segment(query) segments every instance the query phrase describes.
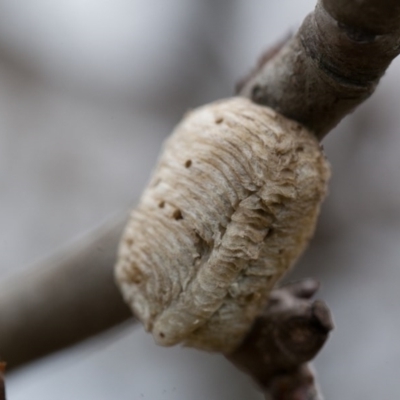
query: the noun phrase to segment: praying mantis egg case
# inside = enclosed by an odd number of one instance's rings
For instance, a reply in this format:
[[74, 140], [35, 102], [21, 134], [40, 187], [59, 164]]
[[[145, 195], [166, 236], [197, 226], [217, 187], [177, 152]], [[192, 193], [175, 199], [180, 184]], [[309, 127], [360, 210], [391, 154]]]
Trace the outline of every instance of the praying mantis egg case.
[[167, 141], [155, 172], [136, 209], [132, 212], [121, 241], [116, 269], [116, 280], [126, 301], [159, 345], [173, 345], [179, 343], [202, 349], [229, 353], [238, 346], [265, 305], [272, 287], [290, 268], [304, 250], [314, 231], [321, 203], [325, 195], [329, 173], [329, 166], [317, 140], [307, 129], [266, 107], [255, 104], [244, 98], [236, 97], [206, 105], [187, 114]]

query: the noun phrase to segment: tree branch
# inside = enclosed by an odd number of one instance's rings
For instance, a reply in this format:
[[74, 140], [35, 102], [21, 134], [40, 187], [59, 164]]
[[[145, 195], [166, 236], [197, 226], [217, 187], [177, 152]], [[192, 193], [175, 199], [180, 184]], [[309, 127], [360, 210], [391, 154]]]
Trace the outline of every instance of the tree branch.
[[325, 8], [332, 16], [337, 21], [345, 26], [351, 27], [357, 31], [377, 35], [391, 34], [400, 30], [400, 2], [397, 0], [365, 0], [361, 1], [353, 0], [322, 0], [322, 4]]
[[239, 87], [239, 94], [250, 98], [257, 103], [269, 106], [284, 115], [303, 124], [314, 132], [320, 140], [346, 115], [351, 112], [373, 93], [381, 77], [391, 62], [400, 53], [400, 2], [396, 0], [366, 0], [362, 1], [350, 0], [319, 0], [315, 10], [304, 21], [297, 34], [270, 58], [262, 59], [257, 68]]
[[321, 399], [316, 385], [313, 372], [307, 362], [313, 359], [322, 347], [328, 337], [329, 332], [333, 329], [333, 324], [329, 309], [321, 300], [311, 301], [310, 298], [318, 291], [319, 285], [315, 280], [307, 279], [275, 290], [271, 293], [269, 302], [263, 313], [255, 322], [252, 329], [242, 344], [234, 353], [227, 356], [230, 361], [245, 372], [252, 376], [265, 394], [267, 399], [282, 400], [316, 400]]
[[0, 400], [6, 400], [5, 384], [4, 379], [4, 375], [5, 371], [6, 363], [2, 362], [0, 362]]
[[53, 352], [62, 349], [108, 329], [130, 318], [131, 314], [114, 283], [113, 272], [117, 246], [126, 218], [126, 212], [123, 216], [117, 217], [44, 263], [30, 269], [10, 282], [4, 282], [0, 289], [0, 357], [7, 361], [8, 370], [12, 369]]
[[[400, 0], [320, 0], [314, 12], [306, 18], [298, 33], [284, 45], [264, 58], [258, 67], [241, 86], [239, 92], [258, 103], [270, 106], [286, 116], [306, 125], [320, 139], [346, 115], [372, 94], [390, 62], [399, 53], [400, 33]], [[0, 289], [0, 353], [12, 368], [96, 334], [129, 318], [130, 313], [113, 283], [113, 271], [114, 257], [123, 225], [122, 218], [110, 227], [67, 251], [63, 259], [57, 258], [40, 266], [15, 282]], [[227, 357], [237, 366], [253, 376], [269, 399], [292, 400], [315, 400], [319, 398], [312, 371], [307, 362], [313, 358], [325, 341], [332, 326], [330, 315], [325, 303], [308, 300], [318, 287], [311, 280], [274, 291], [265, 312], [255, 323], [249, 335], [240, 347]]]

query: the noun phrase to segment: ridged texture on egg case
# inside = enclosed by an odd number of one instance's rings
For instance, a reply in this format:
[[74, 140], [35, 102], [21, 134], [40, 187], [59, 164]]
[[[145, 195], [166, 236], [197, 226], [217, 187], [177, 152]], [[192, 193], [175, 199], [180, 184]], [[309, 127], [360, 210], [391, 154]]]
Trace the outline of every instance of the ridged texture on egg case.
[[293, 264], [305, 248], [313, 234], [321, 202], [324, 197], [329, 176], [329, 166], [317, 141], [310, 132], [298, 124], [285, 118], [268, 108], [257, 105], [244, 98], [232, 98], [210, 104], [188, 113], [167, 141], [155, 172], [137, 207], [132, 213], [121, 241], [116, 269], [116, 279], [125, 299], [147, 330], [152, 332], [157, 344], [171, 345], [181, 342], [187, 345], [207, 350], [229, 352], [237, 346], [250, 328], [253, 320], [261, 311], [274, 284]]

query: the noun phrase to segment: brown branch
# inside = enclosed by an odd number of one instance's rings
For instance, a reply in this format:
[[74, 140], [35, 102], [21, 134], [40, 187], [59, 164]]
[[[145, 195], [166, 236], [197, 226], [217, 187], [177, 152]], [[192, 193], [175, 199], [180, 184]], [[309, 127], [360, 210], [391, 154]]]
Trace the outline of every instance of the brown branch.
[[0, 400], [6, 400], [5, 384], [4, 380], [4, 376], [6, 365], [6, 363], [2, 362], [0, 362]]
[[239, 94], [250, 98], [257, 103], [269, 106], [286, 116], [303, 124], [313, 131], [320, 140], [346, 115], [351, 112], [373, 93], [381, 77], [391, 62], [400, 53], [400, 2], [396, 0], [366, 0], [362, 1], [350, 0], [319, 0], [315, 10], [304, 21], [297, 34], [282, 47], [273, 57], [260, 64], [257, 69], [239, 86]]
[[314, 380], [313, 372], [307, 363], [315, 357], [327, 339], [329, 333], [333, 328], [333, 322], [328, 308], [321, 300], [311, 301], [310, 299], [318, 289], [319, 285], [315, 280], [310, 279], [291, 284], [275, 290], [271, 293], [269, 302], [263, 313], [255, 322], [252, 329], [240, 347], [232, 354], [226, 357], [238, 367], [253, 377], [265, 394], [267, 399], [292, 400], [319, 400], [320, 396]]
[[44, 263], [30, 269], [10, 282], [4, 282], [0, 289], [0, 357], [6, 361], [9, 370], [58, 350], [62, 349], [108, 329], [130, 318], [131, 314], [114, 283], [113, 274], [117, 246], [126, 218], [126, 213], [97, 230]]

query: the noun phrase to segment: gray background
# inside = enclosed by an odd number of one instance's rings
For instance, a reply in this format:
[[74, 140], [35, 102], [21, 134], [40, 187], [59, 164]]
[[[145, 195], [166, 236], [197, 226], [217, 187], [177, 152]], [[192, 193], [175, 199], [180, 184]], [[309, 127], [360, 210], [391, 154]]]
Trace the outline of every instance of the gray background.
[[[247, 1], [121, 0], [46, 0], [0, 0], [0, 280], [27, 268], [137, 199], [149, 176], [162, 142], [186, 110], [213, 100], [231, 95], [234, 84], [253, 64], [263, 50], [297, 28], [304, 17], [314, 6], [314, 0]], [[315, 364], [327, 399], [394, 399], [400, 391], [400, 270], [398, 261], [400, 254], [400, 91], [400, 62], [395, 60], [372, 99], [339, 126], [323, 143], [334, 170], [329, 197], [324, 206], [317, 234], [310, 248], [296, 269], [296, 276], [315, 276], [323, 282], [322, 296], [334, 311], [337, 328]], [[141, 328], [128, 325], [102, 337], [36, 363], [7, 377], [9, 400], [125, 399], [216, 400], [261, 399], [248, 378], [235, 370], [222, 357], [180, 348], [158, 348]]]

